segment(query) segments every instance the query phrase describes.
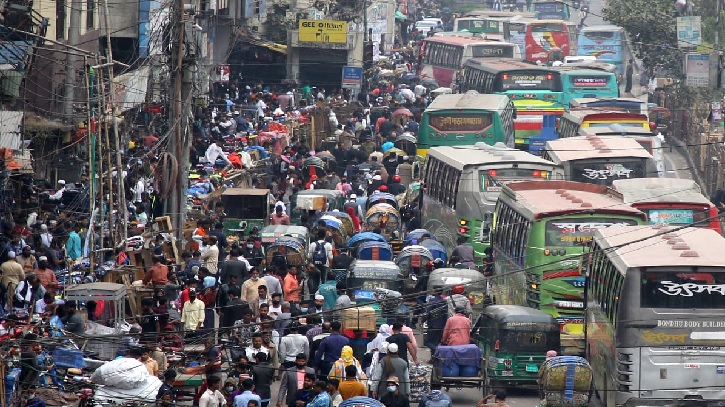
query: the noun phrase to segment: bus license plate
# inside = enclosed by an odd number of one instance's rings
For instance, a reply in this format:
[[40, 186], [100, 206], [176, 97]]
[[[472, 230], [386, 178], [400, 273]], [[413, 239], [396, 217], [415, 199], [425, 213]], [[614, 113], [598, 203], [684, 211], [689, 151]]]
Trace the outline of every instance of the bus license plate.
[[527, 365], [526, 368], [526, 372], [538, 372], [538, 367], [535, 365]]

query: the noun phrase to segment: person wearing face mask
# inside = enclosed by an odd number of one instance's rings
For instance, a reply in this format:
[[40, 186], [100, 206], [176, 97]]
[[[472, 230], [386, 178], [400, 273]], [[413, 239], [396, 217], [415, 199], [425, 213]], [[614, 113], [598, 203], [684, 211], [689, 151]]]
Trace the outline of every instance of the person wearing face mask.
[[198, 299], [195, 287], [191, 287], [188, 292], [189, 300], [184, 303], [181, 314], [181, 322], [188, 337], [192, 338], [198, 336], [198, 331], [203, 325], [205, 317], [205, 306], [204, 302]]
[[256, 246], [254, 240], [250, 237], [246, 242], [245, 246], [241, 249], [241, 253], [243, 257], [247, 260], [252, 267], [259, 267], [263, 258], [264, 258], [264, 254], [261, 248]]
[[269, 315], [275, 319], [277, 319], [282, 313], [282, 306], [281, 297], [282, 297], [281, 293], [273, 293], [271, 296], [272, 300], [269, 306]]
[[257, 299], [259, 290], [259, 286], [264, 285], [264, 280], [261, 279], [259, 270], [256, 268], [252, 268], [250, 274], [250, 278], [243, 283], [241, 289], [241, 300], [251, 304], [251, 303]]
[[46, 407], [46, 403], [40, 398], [35, 394], [36, 386], [34, 385], [29, 387], [28, 393], [26, 393], [24, 403], [24, 407]]
[[[378, 362], [373, 372], [372, 381], [373, 398], [384, 396], [389, 392], [387, 383], [394, 378], [397, 392], [407, 395], [410, 391], [409, 380], [407, 380], [409, 376], [408, 365], [405, 361], [398, 356], [398, 346], [394, 343], [389, 343], [387, 349], [387, 355]], [[397, 378], [404, 377], [406, 380], [402, 389]]]
[[282, 407], [284, 401], [288, 407], [295, 407], [297, 392], [305, 388], [305, 383], [310, 375], [314, 379], [314, 370], [307, 366], [307, 354], [301, 353], [296, 356], [295, 365], [282, 371], [281, 374], [281, 381], [279, 391], [277, 397], [276, 407]]
[[386, 386], [387, 393], [382, 396], [379, 400], [387, 407], [410, 407], [410, 403], [409, 399], [406, 394], [400, 393], [400, 385], [398, 377], [394, 376], [391, 376], [387, 379]]
[[236, 386], [237, 380], [233, 377], [228, 377], [225, 381], [221, 391], [222, 395], [225, 397], [227, 406], [232, 406], [235, 397], [240, 394], [237, 390], [237, 384]]

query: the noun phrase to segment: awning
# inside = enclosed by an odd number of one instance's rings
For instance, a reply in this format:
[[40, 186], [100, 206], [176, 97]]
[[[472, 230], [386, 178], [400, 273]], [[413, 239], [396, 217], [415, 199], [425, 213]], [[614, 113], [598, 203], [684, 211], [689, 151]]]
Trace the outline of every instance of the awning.
[[270, 41], [266, 41], [254, 38], [246, 38], [241, 41], [243, 41], [253, 45], [263, 47], [268, 49], [268, 50], [284, 54], [287, 54], [287, 46], [285, 45], [275, 43]]
[[19, 151], [13, 151], [11, 148], [0, 148], [0, 157], [4, 160], [6, 169], [12, 174], [33, 174], [32, 158], [29, 150]]
[[23, 111], [0, 111], [0, 147], [4, 147], [13, 150], [20, 150], [22, 143], [22, 133]]
[[114, 98], [117, 107], [122, 113], [144, 103], [146, 99], [148, 80], [150, 71], [149, 67], [142, 67], [138, 69], [118, 76], [114, 78], [114, 83], [115, 87]]

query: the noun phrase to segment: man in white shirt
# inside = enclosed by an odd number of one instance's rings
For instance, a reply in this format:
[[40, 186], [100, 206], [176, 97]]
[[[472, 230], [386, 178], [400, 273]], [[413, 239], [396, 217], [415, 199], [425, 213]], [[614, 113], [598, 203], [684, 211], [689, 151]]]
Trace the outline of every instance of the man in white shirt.
[[52, 292], [46, 292], [42, 298], [36, 301], [34, 309], [34, 314], [43, 314], [47, 312], [50, 313], [54, 313], [57, 306], [65, 304], [64, 300], [54, 298]]
[[261, 118], [265, 117], [265, 109], [267, 109], [267, 106], [265, 102], [261, 99], [256, 103], [257, 111], [257, 117]]
[[263, 346], [263, 338], [261, 332], [257, 332], [252, 335], [252, 345], [245, 348], [245, 354], [249, 360], [254, 360], [254, 356], [258, 353], [261, 352], [269, 355], [269, 349]]
[[53, 239], [53, 235], [48, 231], [48, 227], [46, 224], [42, 224], [41, 227], [41, 232], [40, 236], [42, 245], [45, 247], [50, 247]]
[[140, 203], [143, 201], [142, 196], [146, 189], [144, 177], [139, 177], [135, 184], [132, 188], [132, 192], [134, 193], [134, 202], [136, 203]]
[[207, 378], [207, 389], [202, 395], [199, 400], [199, 407], [223, 407], [227, 405], [225, 396], [218, 390], [221, 388], [221, 377], [214, 375]]
[[227, 165], [231, 165], [231, 163], [224, 152], [222, 148], [223, 143], [223, 139], [217, 138], [214, 143], [210, 144], [205, 153], [205, 161], [213, 165], [219, 157], [220, 158], [225, 161]]
[[49, 196], [49, 200], [57, 201], [61, 200], [62, 196], [65, 191], [65, 187], [66, 183], [64, 180], [58, 180], [57, 185], [58, 183], [58, 188], [55, 193]]
[[280, 339], [279, 350], [279, 354], [282, 364], [286, 369], [294, 366], [298, 354], [303, 354], [308, 355], [310, 350], [309, 340], [306, 336], [298, 333], [299, 325], [297, 322], [291, 322], [288, 327], [289, 333]]

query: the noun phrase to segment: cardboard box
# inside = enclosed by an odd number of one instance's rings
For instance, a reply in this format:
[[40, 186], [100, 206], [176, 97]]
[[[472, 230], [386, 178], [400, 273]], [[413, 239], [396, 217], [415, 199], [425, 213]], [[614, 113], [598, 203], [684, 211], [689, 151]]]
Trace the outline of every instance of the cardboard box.
[[368, 306], [361, 306], [363, 307], [358, 307], [347, 309], [343, 311], [343, 329], [376, 331], [376, 318], [375, 308]]

